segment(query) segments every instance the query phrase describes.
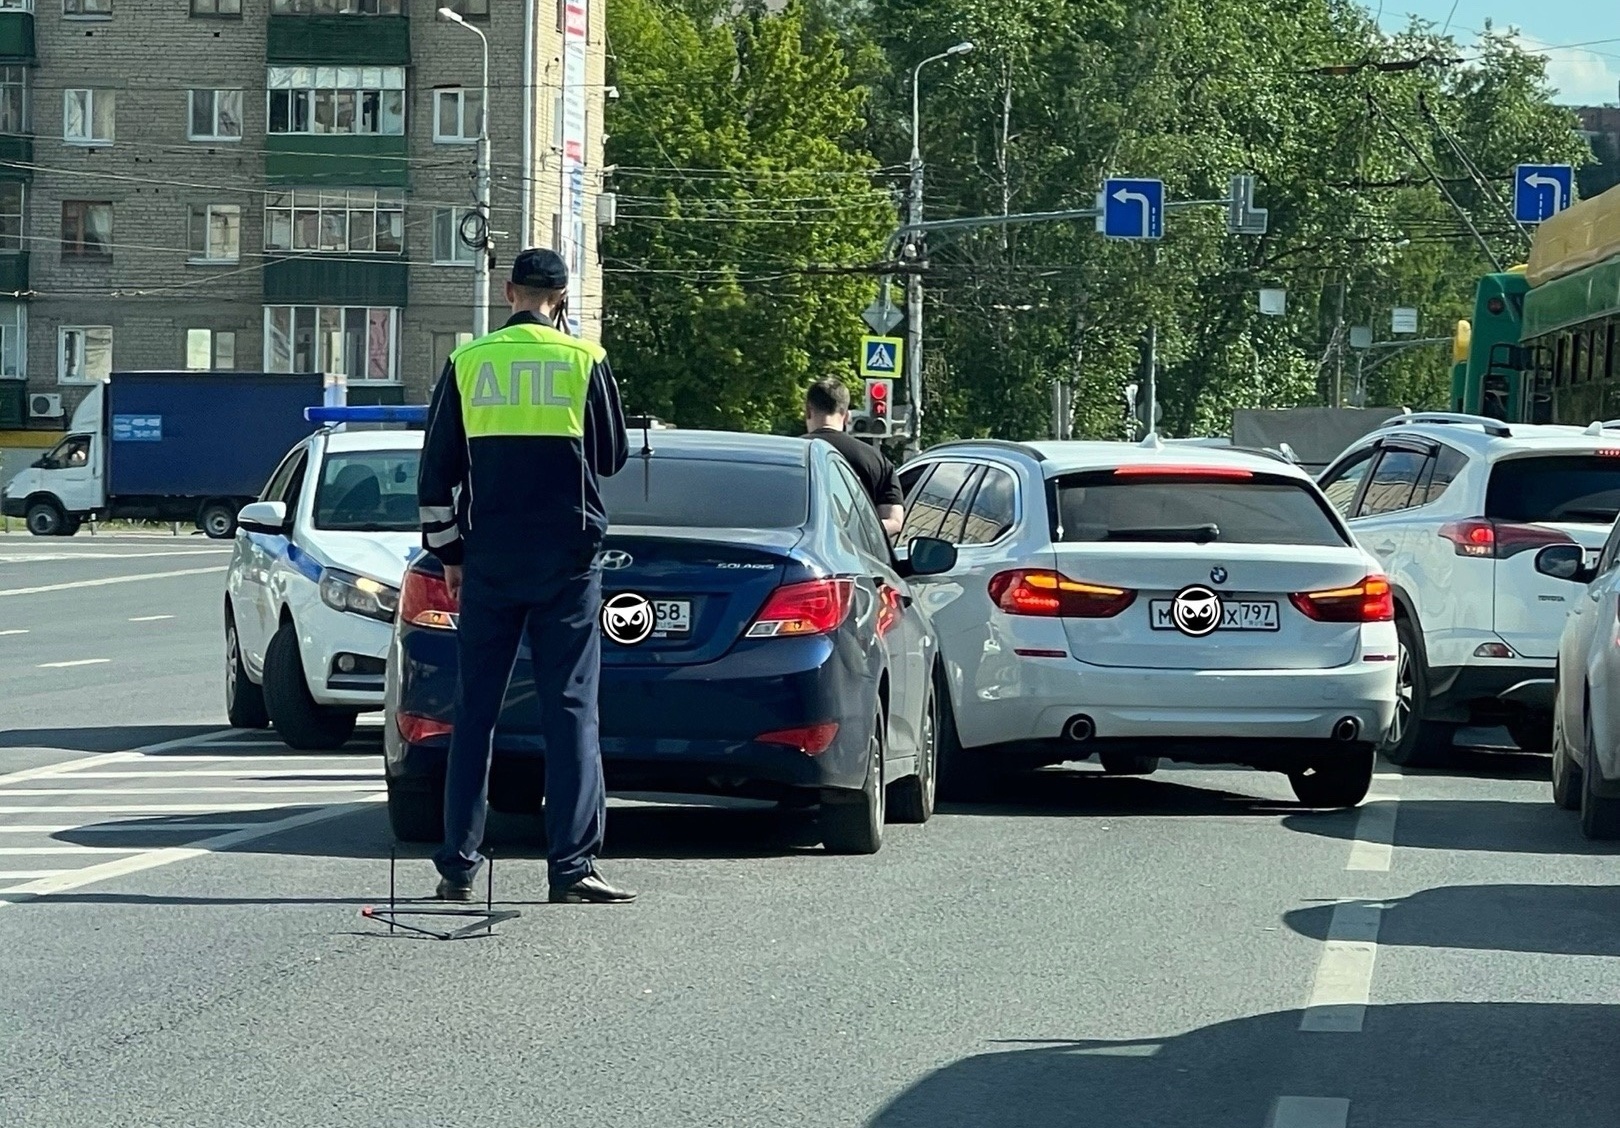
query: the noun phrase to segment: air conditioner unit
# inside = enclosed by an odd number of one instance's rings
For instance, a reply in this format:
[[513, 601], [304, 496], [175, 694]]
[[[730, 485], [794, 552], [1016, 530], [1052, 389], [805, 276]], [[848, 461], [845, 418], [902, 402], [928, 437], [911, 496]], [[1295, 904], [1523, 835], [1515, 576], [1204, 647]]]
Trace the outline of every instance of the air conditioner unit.
[[64, 412], [61, 394], [32, 394], [29, 398], [29, 411], [30, 417], [38, 419], [58, 419], [63, 417]]
[[599, 227], [611, 227], [616, 226], [617, 212], [617, 199], [615, 193], [599, 193], [597, 197], [596, 210], [597, 223]]

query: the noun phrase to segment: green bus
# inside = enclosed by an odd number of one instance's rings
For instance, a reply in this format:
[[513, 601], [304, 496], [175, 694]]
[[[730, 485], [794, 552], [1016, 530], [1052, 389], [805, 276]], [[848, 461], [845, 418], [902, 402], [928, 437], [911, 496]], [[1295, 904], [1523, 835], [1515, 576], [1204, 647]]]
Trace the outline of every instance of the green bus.
[[1504, 272], [1485, 275], [1477, 285], [1472, 319], [1458, 321], [1453, 340], [1453, 360], [1450, 410], [1509, 421], [1549, 422], [1551, 407], [1534, 374], [1538, 371], [1533, 349], [1527, 349], [1522, 339], [1526, 303], [1530, 289], [1523, 266]]

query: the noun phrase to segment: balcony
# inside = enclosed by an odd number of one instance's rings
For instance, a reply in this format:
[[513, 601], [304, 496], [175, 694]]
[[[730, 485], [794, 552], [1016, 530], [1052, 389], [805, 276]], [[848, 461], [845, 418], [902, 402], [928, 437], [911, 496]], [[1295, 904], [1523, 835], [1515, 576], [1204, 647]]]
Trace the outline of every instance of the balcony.
[[321, 257], [306, 256], [283, 259], [273, 258], [266, 260], [263, 271], [263, 302], [268, 305], [332, 305], [405, 307], [408, 294], [408, 267], [404, 259], [373, 259], [343, 256]]
[[272, 64], [408, 65], [410, 61], [409, 21], [402, 16], [338, 15], [272, 15], [269, 20], [266, 48], [266, 62]]
[[409, 139], [405, 136], [366, 134], [271, 134], [266, 136], [265, 174], [270, 185], [331, 186], [409, 188]]
[[32, 63], [36, 58], [33, 7], [32, 0], [0, 0], [0, 62], [23, 62]]

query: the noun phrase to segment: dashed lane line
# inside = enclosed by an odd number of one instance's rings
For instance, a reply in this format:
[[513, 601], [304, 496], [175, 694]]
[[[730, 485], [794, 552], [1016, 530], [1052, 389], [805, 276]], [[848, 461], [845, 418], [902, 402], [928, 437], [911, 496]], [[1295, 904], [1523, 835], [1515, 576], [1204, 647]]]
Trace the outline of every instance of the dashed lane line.
[[0, 589], [0, 597], [32, 595], [137, 582], [142, 581], [222, 573], [227, 568], [220, 566], [135, 574], [10, 589]]
[[28, 629], [13, 628], [9, 629], [0, 630], [0, 637], [5, 637], [23, 635], [30, 633]]
[[1376, 956], [1382, 909], [1377, 903], [1342, 901], [1335, 907], [1299, 1030], [1314, 1032], [1360, 1032], [1363, 1027]]
[[111, 659], [105, 658], [92, 658], [86, 659], [59, 661], [38, 664], [37, 669], [60, 669], [81, 667], [111, 663]]
[[328, 784], [281, 784], [259, 785], [250, 782], [240, 786], [136, 787], [87, 788], [6, 788], [0, 791], [0, 795], [36, 797], [57, 796], [135, 796], [148, 795], [179, 796], [191, 794], [302, 794], [377, 790], [380, 785], [358, 782], [339, 782]]
[[[120, 814], [136, 816], [147, 815], [253, 811], [266, 809], [266, 803], [190, 803], [114, 805], [100, 804], [76, 805], [72, 804], [54, 805], [0, 805], [0, 814], [14, 815], [31, 814]], [[314, 804], [278, 803], [277, 807], [308, 807]]]
[[1360, 809], [1347, 863], [1345, 869], [1349, 871], [1386, 872], [1391, 868], [1398, 804], [1398, 797], [1392, 793], [1368, 797]]
[[153, 615], [130, 617], [128, 621], [134, 623], [144, 623], [171, 620], [176, 617], [171, 614], [160, 614], [158, 615]]
[[[367, 756], [364, 765], [358, 764], [352, 767], [294, 768], [218, 768], [142, 769], [126, 771], [87, 771], [75, 773], [75, 780], [91, 779], [198, 778], [250, 778], [254, 781], [283, 778], [339, 778], [357, 781], [383, 778], [383, 770], [374, 766], [375, 757]], [[229, 757], [238, 761], [246, 757]], [[165, 756], [164, 760], [179, 759]]]
[[1348, 1122], [1349, 1100], [1342, 1098], [1283, 1096], [1277, 1098], [1267, 1122], [1267, 1128], [1345, 1128]]

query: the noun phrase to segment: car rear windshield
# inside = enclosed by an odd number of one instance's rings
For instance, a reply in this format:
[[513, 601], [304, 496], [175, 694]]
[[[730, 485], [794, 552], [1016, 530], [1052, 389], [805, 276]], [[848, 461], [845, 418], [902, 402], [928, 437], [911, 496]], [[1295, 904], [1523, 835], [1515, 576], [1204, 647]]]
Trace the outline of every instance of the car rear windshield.
[[1504, 459], [1493, 466], [1487, 492], [1485, 516], [1516, 522], [1557, 522], [1610, 524], [1620, 512], [1620, 458], [1592, 455], [1562, 455]]
[[1120, 478], [1108, 471], [1069, 475], [1054, 481], [1059, 536], [1062, 542], [1193, 542], [1335, 546], [1348, 543], [1328, 512], [1324, 502], [1309, 484], [1280, 478], [1258, 477], [1240, 480], [1214, 480], [1188, 475], [1142, 478]]
[[808, 472], [805, 466], [751, 463], [735, 461], [653, 457], [645, 460], [632, 456], [623, 471], [600, 482], [602, 495], [611, 524], [703, 528], [791, 528], [805, 524], [808, 504]]
[[313, 526], [327, 531], [414, 532], [420, 530], [417, 495], [420, 450], [370, 450], [329, 453], [324, 461], [314, 503]]

